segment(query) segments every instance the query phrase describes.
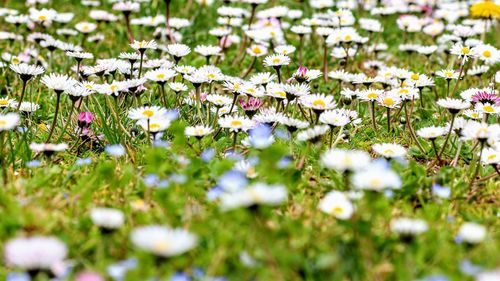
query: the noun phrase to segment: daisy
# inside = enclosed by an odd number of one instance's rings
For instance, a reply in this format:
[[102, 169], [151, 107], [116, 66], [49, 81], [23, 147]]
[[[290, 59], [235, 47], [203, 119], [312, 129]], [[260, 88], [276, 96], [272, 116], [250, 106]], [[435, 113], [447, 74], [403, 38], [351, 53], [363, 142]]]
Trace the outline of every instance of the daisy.
[[212, 95], [207, 95], [206, 100], [214, 105], [219, 108], [224, 106], [231, 105], [232, 101], [232, 99], [226, 96], [221, 95], [217, 94], [210, 94]]
[[19, 105], [17, 102], [11, 106], [16, 108], [19, 107], [18, 111], [28, 114], [37, 111], [39, 108], [40, 110], [40, 105], [35, 103], [29, 102], [23, 102]]
[[190, 126], [186, 127], [184, 132], [186, 136], [190, 137], [193, 136], [197, 138], [198, 139], [200, 139], [207, 135], [211, 134], [213, 131], [212, 127], [199, 125], [197, 126]]
[[47, 156], [50, 156], [56, 152], [58, 152], [65, 151], [68, 147], [69, 146], [65, 143], [54, 144], [52, 143], [38, 143], [32, 142], [29, 146], [29, 148], [33, 151], [37, 153], [43, 153]]
[[315, 143], [319, 142], [321, 138], [321, 136], [325, 135], [329, 129], [329, 126], [325, 125], [318, 125], [311, 128], [304, 130], [300, 131], [297, 135], [297, 140], [301, 142], [308, 141]]
[[290, 45], [282, 45], [274, 48], [274, 52], [278, 54], [284, 55], [288, 55], [287, 56], [295, 52], [296, 48], [294, 46]]
[[191, 51], [191, 50], [187, 45], [181, 44], [169, 44], [171, 45], [167, 45], [167, 51], [174, 59], [177, 64], [181, 59], [183, 57], [188, 55]]
[[164, 116], [158, 116], [156, 117], [144, 119], [138, 119], [137, 124], [145, 131], [153, 134], [153, 138], [155, 138], [156, 134], [160, 132], [164, 131], [170, 127], [171, 121], [170, 119]]
[[483, 241], [486, 237], [487, 232], [485, 227], [479, 224], [471, 222], [464, 222], [460, 227], [457, 234], [457, 239], [458, 237], [459, 241], [464, 242], [470, 244], [477, 244]]
[[469, 121], [465, 125], [462, 131], [462, 138], [465, 140], [478, 140], [483, 143], [489, 139], [496, 139], [500, 137], [500, 124], [488, 124], [483, 122]]
[[437, 138], [446, 134], [447, 130], [445, 127], [429, 126], [430, 127], [426, 127], [422, 128], [417, 131], [417, 135], [423, 138], [433, 140]]
[[51, 73], [53, 74], [45, 75], [43, 76], [40, 81], [46, 86], [51, 89], [52, 89], [57, 93], [61, 93], [66, 90], [73, 86], [77, 83], [77, 81], [71, 77], [65, 74], [59, 74]]
[[199, 45], [193, 50], [197, 53], [205, 57], [207, 57], [219, 55], [222, 50], [222, 48], [218, 46], [203, 45]]
[[436, 72], [436, 75], [447, 80], [451, 80], [453, 79], [455, 80], [459, 78], [458, 75], [460, 74], [454, 70], [448, 69], [444, 70], [441, 70]]
[[124, 213], [120, 210], [109, 208], [93, 208], [90, 213], [90, 217], [94, 225], [107, 230], [112, 230], [120, 228], [123, 226], [125, 219]]
[[157, 106], [143, 106], [145, 107], [134, 108], [130, 109], [128, 113], [128, 117], [131, 119], [135, 120], [148, 119], [154, 118], [161, 117], [165, 116], [167, 114], [167, 110], [164, 108]]
[[237, 116], [239, 115], [234, 116], [226, 115], [218, 120], [218, 124], [223, 128], [227, 128], [228, 129], [232, 132], [246, 131], [254, 127], [255, 123], [255, 122], [243, 116]]
[[472, 105], [468, 102], [464, 101], [460, 99], [448, 98], [444, 98], [446, 99], [439, 99], [437, 102], [438, 105], [444, 108], [448, 109], [448, 111], [452, 114], [456, 114], [460, 112], [460, 111], [468, 108]]
[[262, 183], [256, 183], [244, 188], [229, 192], [224, 192], [220, 197], [220, 205], [222, 210], [226, 211], [242, 207], [246, 207], [251, 208], [260, 205], [269, 205], [274, 206], [280, 204], [287, 199], [287, 191], [285, 187], [281, 185], [270, 185]]
[[369, 154], [363, 151], [357, 150], [331, 149], [321, 155], [321, 163], [324, 167], [328, 169], [332, 169], [337, 171], [343, 173], [347, 171], [351, 172], [359, 170], [365, 167], [369, 164], [371, 160]]
[[20, 118], [18, 114], [14, 113], [9, 113], [5, 114], [0, 114], [0, 133], [4, 131], [10, 130], [14, 128], [19, 124]]
[[41, 74], [45, 72], [44, 68], [37, 65], [30, 65], [25, 63], [21, 63], [19, 64], [13, 64], [9, 65], [10, 69], [17, 73], [20, 77], [23, 82], [26, 82], [32, 78]]
[[481, 162], [486, 165], [499, 165], [500, 163], [500, 150], [497, 148], [484, 148], [481, 155]]
[[350, 118], [342, 112], [334, 110], [328, 110], [320, 114], [319, 121], [319, 122], [328, 125], [332, 127], [341, 127], [346, 125], [350, 123]]
[[163, 257], [170, 257], [182, 254], [190, 250], [196, 246], [197, 240], [196, 236], [186, 230], [178, 228], [173, 228], [157, 225], [150, 225], [134, 228], [129, 236], [134, 246], [141, 250], [153, 253], [155, 255]]
[[265, 67], [269, 67], [278, 68], [284, 65], [288, 65], [291, 61], [290, 57], [287, 56], [282, 54], [275, 54], [273, 55], [267, 56], [264, 60], [264, 65]]
[[259, 57], [267, 55], [268, 51], [268, 50], [265, 46], [259, 45], [253, 45], [246, 49], [247, 54], [248, 54], [253, 57]]
[[350, 218], [353, 214], [355, 209], [352, 203], [344, 193], [337, 191], [330, 191], [325, 197], [321, 199], [318, 206], [321, 211], [325, 213], [333, 216], [338, 219], [345, 220]]
[[188, 87], [184, 84], [180, 82], [170, 82], [172, 83], [168, 83], [169, 88], [176, 93], [188, 91]]
[[92, 32], [96, 30], [97, 26], [96, 24], [88, 22], [80, 22], [75, 25], [75, 29], [82, 33], [87, 34]]
[[426, 221], [418, 219], [404, 218], [398, 218], [392, 220], [390, 226], [391, 231], [395, 233], [400, 236], [403, 240], [407, 241], [411, 241], [414, 236], [421, 234], [428, 231], [428, 225]]
[[9, 107], [13, 104], [17, 104], [15, 100], [7, 97], [3, 98], [0, 98], [0, 108], [4, 108]]
[[500, 106], [496, 104], [486, 103], [479, 102], [475, 104], [474, 109], [477, 113], [478, 112], [485, 114], [497, 114], [497, 116], [500, 112]]
[[158, 46], [155, 40], [145, 41], [146, 40], [138, 41], [134, 40], [130, 45], [131, 48], [140, 52], [140, 53], [144, 53], [147, 49], [151, 49], [154, 50], [158, 48]]
[[8, 266], [20, 268], [29, 271], [35, 271], [39, 270], [50, 271], [53, 267], [61, 264], [66, 258], [68, 250], [65, 244], [59, 239], [55, 237], [37, 236], [31, 237], [21, 237], [12, 239], [7, 241], [4, 246], [4, 252], [5, 262]]
[[332, 109], [336, 107], [336, 104], [333, 98], [333, 96], [318, 93], [318, 94], [305, 95], [300, 97], [299, 102], [306, 107], [314, 110], [320, 112], [324, 112], [322, 111], [327, 110]]
[[275, 80], [277, 77], [276, 75], [269, 72], [262, 72], [252, 75], [249, 80], [252, 84], [259, 85], [263, 85], [264, 87]]
[[477, 56], [477, 50], [468, 46], [465, 46], [460, 43], [457, 43], [451, 48], [450, 53], [459, 57], [462, 61], [462, 63], [466, 62], [469, 58], [473, 58]]
[[381, 191], [385, 189], [400, 189], [402, 184], [401, 179], [397, 173], [390, 169], [380, 166], [382, 165], [372, 164], [359, 171], [356, 171], [352, 177], [352, 183], [355, 189]]
[[168, 80], [170, 80], [177, 75], [176, 71], [172, 69], [166, 68], [158, 68], [160, 69], [152, 70], [146, 72], [144, 77], [149, 80], [152, 81], [156, 82], [161, 85], [165, 84]]
[[407, 151], [404, 147], [398, 144], [392, 143], [378, 143], [373, 145], [372, 146], [372, 150], [373, 149], [375, 153], [385, 158], [396, 158], [403, 157], [406, 155]]
[[291, 133], [293, 133], [299, 129], [304, 129], [309, 127], [310, 126], [309, 122], [300, 120], [301, 119], [296, 119], [289, 117], [284, 117], [286, 118], [282, 118], [280, 123], [286, 126], [288, 131]]

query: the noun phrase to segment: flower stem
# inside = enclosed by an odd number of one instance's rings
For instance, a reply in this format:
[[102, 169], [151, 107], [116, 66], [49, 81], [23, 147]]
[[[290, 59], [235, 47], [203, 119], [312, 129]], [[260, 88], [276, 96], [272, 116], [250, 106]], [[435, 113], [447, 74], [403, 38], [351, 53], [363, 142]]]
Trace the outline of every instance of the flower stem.
[[441, 149], [439, 153], [439, 156], [441, 156], [445, 150], [450, 137], [451, 133], [452, 132], [455, 119], [456, 114], [452, 114], [452, 118], [450, 123], [450, 127], [446, 136], [445, 140]]
[[56, 101], [56, 106], [53, 121], [51, 127], [51, 129], [47, 138], [46, 143], [49, 143], [52, 136], [57, 123], [57, 116], [58, 118], [60, 100], [62, 92], [60, 91], [56, 91], [57, 98]]

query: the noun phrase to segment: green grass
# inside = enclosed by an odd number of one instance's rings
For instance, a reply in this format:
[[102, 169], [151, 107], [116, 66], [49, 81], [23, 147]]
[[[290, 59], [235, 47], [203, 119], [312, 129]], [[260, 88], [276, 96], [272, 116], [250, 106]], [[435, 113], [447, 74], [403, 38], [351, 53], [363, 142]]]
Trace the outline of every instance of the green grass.
[[[327, 148], [327, 139], [319, 146], [306, 147], [305, 143], [280, 139], [264, 150], [240, 149], [248, 158], [255, 157], [260, 161], [254, 168], [258, 178], [250, 180], [285, 185], [288, 191], [288, 200], [278, 207], [261, 207], [255, 212], [244, 208], [222, 213], [217, 203], [206, 200], [207, 191], [216, 185], [219, 177], [232, 168], [235, 162], [223, 156], [232, 143], [231, 135], [224, 131], [214, 140], [209, 136], [199, 143], [184, 136], [184, 126], [193, 124], [189, 105], [182, 106], [179, 120], [174, 122], [163, 138], [170, 143], [168, 148], [151, 147], [143, 133], [130, 140], [117, 127], [104, 97], [96, 95], [84, 103], [82, 110], [94, 112], [97, 116], [92, 128], [104, 137], [103, 145], [77, 147], [75, 138], [65, 137], [71, 149], [47, 159], [30, 151], [28, 143], [45, 141], [48, 132], [42, 127], [51, 122], [55, 106], [55, 94], [36, 79], [28, 83], [27, 97], [42, 105], [29, 122], [23, 121], [22, 125], [31, 128], [29, 133], [6, 131], [8, 142], [3, 145], [3, 162], [7, 169], [8, 183], [0, 188], [0, 250], [9, 239], [19, 236], [54, 235], [63, 240], [69, 248], [68, 256], [74, 263], [74, 273], [84, 270], [98, 271], [105, 275], [107, 266], [133, 256], [138, 259], [138, 267], [128, 272], [126, 280], [147, 280], [156, 276], [166, 278], [177, 271], [191, 272], [195, 267], [203, 268], [209, 276], [225, 276], [230, 280], [412, 280], [433, 275], [446, 275], [451, 280], [474, 280], [460, 271], [460, 263], [467, 259], [488, 271], [500, 265], [500, 239], [498, 213], [499, 186], [498, 176], [481, 182], [473, 200], [467, 200], [473, 164], [471, 141], [464, 145], [461, 160], [456, 168], [445, 166], [427, 169], [434, 156], [430, 143], [422, 140], [426, 153], [419, 152], [402, 124], [394, 122], [394, 132], [386, 133], [384, 109], [377, 111], [379, 130], [372, 129], [366, 103], [360, 105], [363, 122], [356, 128], [348, 127], [349, 139], [338, 144], [340, 148], [371, 151], [372, 143], [396, 142], [409, 147], [408, 164], [391, 163], [402, 179], [404, 185], [390, 197], [368, 192], [357, 202], [354, 216], [345, 222], [320, 212], [318, 202], [330, 190], [345, 190], [342, 174], [321, 168], [319, 158]], [[134, 248], [129, 239], [130, 232], [135, 226], [159, 224], [185, 228], [199, 237], [197, 247], [183, 255], [162, 261]], [[381, 37], [390, 47], [388, 53], [392, 56], [384, 63], [427, 74], [447, 67], [438, 61], [445, 55], [433, 55], [427, 65], [424, 57], [398, 52], [397, 47], [402, 41], [402, 33], [395, 24], [396, 15], [380, 19], [386, 29]], [[199, 8], [195, 2], [189, 11], [184, 4], [189, 1], [173, 1], [173, 16], [190, 18], [194, 24], [182, 31], [184, 43], [193, 48], [199, 44], [217, 44], [217, 40], [208, 34], [209, 29], [216, 26], [216, 6]], [[130, 50], [125, 27], [121, 18], [119, 22], [100, 26], [99, 31], [107, 37], [103, 42], [84, 46], [97, 58], [111, 58]], [[126, 225], [112, 234], [103, 233], [90, 221], [90, 209], [99, 206], [117, 208], [125, 213]], [[414, 129], [432, 125], [444, 125], [450, 116], [436, 106], [433, 91], [424, 90], [425, 109], [417, 105], [414, 115]], [[429, 225], [429, 230], [410, 243], [404, 243], [389, 230], [390, 221], [397, 217], [423, 218]], [[455, 243], [454, 238], [460, 225], [466, 221], [478, 222], [488, 228], [487, 240], [474, 247]], [[21, 82], [7, 67], [0, 70], [1, 97], [19, 97]], [[219, 66], [225, 74], [237, 76], [251, 64], [251, 58], [247, 56], [241, 64], [231, 65], [239, 46], [232, 46]], [[322, 59], [321, 40], [305, 42], [304, 60], [309, 68], [321, 69]], [[75, 12], [75, 18], [70, 25], [87, 19], [89, 8], [79, 5], [77, 1], [65, 1], [64, 5], [52, 4], [59, 12]], [[185, 176], [185, 182], [172, 182], [165, 190], [146, 187], [143, 177], [154, 173], [163, 179], [172, 179], [173, 174]], [[55, 51], [48, 73], [69, 73], [72, 62], [60, 51]], [[115, 159], [103, 153], [104, 144], [122, 143], [128, 147], [128, 155]], [[311, 83], [313, 91], [336, 95], [337, 83], [318, 79]], [[163, 14], [163, 1], [154, 1], [132, 17]], [[436, 198], [430, 190], [433, 182], [451, 187], [452, 194], [449, 200]], [[70, 100], [64, 95], [59, 123], [54, 135], [60, 137], [62, 125], [69, 114]], [[0, 44], [2, 52], [19, 53], [24, 43], [2, 40]], [[306, 18], [314, 12], [309, 6], [298, 1], [269, 1], [304, 10]], [[152, 84], [142, 98], [142, 103], [160, 104], [156, 88]], [[193, 52], [181, 61], [185, 64], [202, 67], [205, 60]], [[118, 113], [123, 126], [129, 130], [136, 126], [127, 116], [127, 108], [121, 108]], [[418, 44], [433, 44], [432, 39], [422, 33], [409, 36], [409, 41]], [[136, 39], [152, 39], [152, 29], [133, 27]], [[207, 163], [200, 158], [200, 147], [214, 149], [217, 155]], [[349, 67], [350, 72], [362, 72], [361, 62], [368, 58], [361, 53]], [[459, 90], [480, 86], [478, 78], [468, 77], [460, 84]], [[246, 267], [240, 260], [241, 252], [246, 252], [258, 262], [255, 267]], [[277, 163], [285, 156], [293, 156], [293, 163], [285, 169], [277, 169]], [[440, 97], [444, 97], [446, 84], [436, 78], [436, 91]], [[8, 273], [16, 270], [1, 262], [0, 279], [5, 279]], [[75, 165], [76, 158], [92, 158], [92, 164], [85, 166]], [[287, 78], [298, 66], [295, 59], [284, 71]], [[7, 4], [25, 13], [27, 8], [16, 0]], [[25, 165], [35, 158], [43, 163], [40, 167], [29, 168]], [[13, 31], [13, 27], [1, 19], [0, 30]], [[260, 58], [253, 72], [267, 71]], [[486, 40], [495, 45], [497, 35], [492, 30]], [[329, 70], [340, 69], [338, 61], [329, 60]], [[298, 45], [298, 37], [288, 34], [289, 44]], [[495, 172], [490, 166], [482, 169], [483, 177]], [[295, 168], [303, 155], [306, 163], [302, 169]], [[28, 35], [28, 31], [22, 25], [17, 34]], [[443, 158], [452, 159], [455, 150], [451, 149]], [[492, 76], [499, 68], [497, 63], [487, 75]], [[43, 273], [35, 280], [50, 280]], [[47, 50], [41, 50], [40, 56], [47, 59]], [[79, 35], [69, 41], [79, 43], [81, 39]], [[150, 52], [149, 58], [159, 57], [158, 53]], [[51, 26], [45, 32], [53, 34], [55, 29]], [[222, 92], [222, 87], [215, 85], [215, 91]], [[98, 8], [110, 10], [111, 4]], [[499, 122], [496, 116], [489, 123]], [[89, 66], [96, 61], [84, 61]]]

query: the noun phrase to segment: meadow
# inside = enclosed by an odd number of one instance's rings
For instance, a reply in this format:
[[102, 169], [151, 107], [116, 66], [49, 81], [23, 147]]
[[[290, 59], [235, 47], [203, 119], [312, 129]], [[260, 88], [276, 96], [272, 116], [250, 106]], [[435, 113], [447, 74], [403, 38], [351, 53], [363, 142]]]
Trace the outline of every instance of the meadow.
[[308, 0], [70, 0], [3, 0], [0, 10], [0, 279], [11, 281], [43, 280], [112, 281], [133, 280], [419, 280], [500, 280], [500, 50], [500, 1]]

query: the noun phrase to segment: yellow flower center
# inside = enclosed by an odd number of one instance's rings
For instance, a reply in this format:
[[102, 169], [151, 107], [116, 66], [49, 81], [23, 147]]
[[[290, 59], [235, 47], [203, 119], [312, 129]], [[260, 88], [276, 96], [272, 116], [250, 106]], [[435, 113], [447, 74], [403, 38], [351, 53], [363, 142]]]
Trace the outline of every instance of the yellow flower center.
[[494, 111], [494, 110], [493, 106], [489, 105], [485, 105], [484, 107], [483, 105], [483, 111], [490, 113], [493, 113]]
[[391, 149], [386, 149], [385, 151], [384, 149], [384, 154], [386, 154], [390, 155], [394, 154], [394, 151]]
[[3, 126], [4, 126], [8, 123], [4, 120], [0, 120], [0, 127]]
[[110, 89], [114, 92], [118, 90], [118, 86], [116, 85], [112, 85], [111, 84]]
[[280, 63], [280, 59], [279, 58], [275, 58], [271, 61], [274, 63]]
[[490, 58], [491, 56], [491, 52], [488, 50], [487, 50], [483, 52], [483, 56], [487, 58]]
[[212, 79], [216, 78], [216, 75], [212, 73], [209, 73], [207, 76], [208, 79]]
[[349, 42], [350, 40], [351, 42], [352, 38], [350, 35], [346, 35], [344, 39], [345, 39], [345, 41]]
[[286, 98], [286, 93], [282, 91], [277, 91], [276, 94], [277, 95], [284, 98], [285, 96]]
[[411, 75], [411, 79], [414, 80], [419, 80], [419, 76], [420, 77], [418, 74], [414, 73]]
[[461, 50], [462, 54], [467, 55], [470, 53], [470, 48], [468, 47], [462, 47]]
[[371, 186], [376, 187], [380, 186], [382, 182], [381, 181], [379, 178], [374, 178], [369, 181], [371, 185]]
[[158, 123], [152, 123], [154, 124], [150, 124], [150, 130], [157, 130], [161, 127], [160, 126]]
[[316, 100], [312, 103], [313, 105], [313, 106], [317, 107], [322, 108], [322, 109], [326, 107], [326, 103], [322, 100], [318, 99]]
[[158, 78], [156, 79], [164, 79], [165, 78], [165, 74], [161, 73], [159, 75], [158, 73], [156, 77]]
[[253, 53], [256, 54], [261, 54], [262, 52], [262, 50], [258, 47], [254, 47], [252, 50]]
[[339, 215], [343, 213], [343, 208], [339, 207], [340, 206], [336, 206], [332, 208], [331, 211], [332, 214]]
[[494, 160], [496, 158], [496, 154], [491, 154], [493, 155], [490, 155], [486, 158], [489, 160]]
[[154, 251], [159, 252], [163, 252], [169, 248], [171, 244], [166, 241], [159, 241], [154, 244]]
[[405, 95], [409, 93], [410, 92], [406, 89], [401, 89], [397, 92], [401, 95]]
[[203, 135], [204, 133], [204, 132], [203, 128], [195, 128], [194, 131], [195, 135]]
[[19, 64], [20, 62], [19, 58], [15, 57], [14, 56], [11, 60], [11, 63], [15, 65]]
[[47, 17], [44, 15], [39, 15], [38, 19], [41, 21], [43, 21], [47, 20]]
[[230, 122], [231, 126], [235, 127], [239, 127], [242, 126], [242, 122], [238, 120], [234, 120]]
[[9, 102], [7, 101], [9, 100], [0, 100], [0, 106], [7, 106]]
[[366, 96], [370, 99], [374, 99], [378, 98], [378, 94], [373, 92], [371, 93], [370, 93]]
[[394, 99], [387, 97], [383, 99], [383, 104], [387, 106], [393, 106], [395, 103]]
[[144, 110], [142, 114], [145, 116], [150, 117], [151, 117], [155, 114], [154, 113], [152, 110], [146, 109], [148, 110]]

